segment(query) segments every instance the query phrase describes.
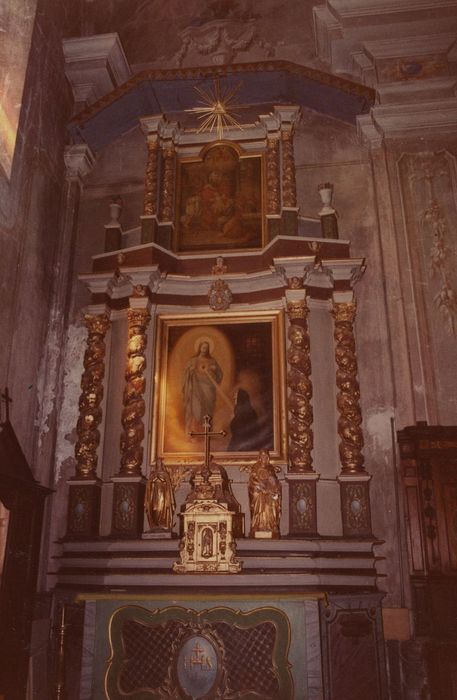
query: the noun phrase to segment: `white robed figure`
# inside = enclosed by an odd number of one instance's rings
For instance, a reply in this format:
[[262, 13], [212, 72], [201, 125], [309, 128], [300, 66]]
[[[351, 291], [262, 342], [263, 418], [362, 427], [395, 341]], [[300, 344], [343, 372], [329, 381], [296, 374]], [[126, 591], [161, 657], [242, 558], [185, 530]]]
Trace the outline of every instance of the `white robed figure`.
[[216, 394], [223, 377], [223, 373], [218, 363], [211, 355], [209, 340], [200, 338], [195, 344], [196, 354], [190, 359], [185, 368], [183, 382], [183, 396], [185, 411], [185, 428], [187, 433], [201, 430], [203, 425], [203, 419], [205, 415], [214, 416], [216, 400]]

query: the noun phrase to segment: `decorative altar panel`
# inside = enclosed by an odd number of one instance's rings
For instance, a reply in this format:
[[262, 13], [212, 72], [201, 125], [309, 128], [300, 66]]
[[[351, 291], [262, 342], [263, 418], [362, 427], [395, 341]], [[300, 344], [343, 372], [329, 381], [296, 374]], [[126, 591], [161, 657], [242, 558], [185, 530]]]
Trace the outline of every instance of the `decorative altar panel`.
[[173, 594], [173, 605], [159, 595], [135, 600], [86, 600], [86, 619], [83, 664], [83, 676], [93, 679], [81, 691], [80, 700], [105, 697], [115, 700], [129, 697], [153, 700], [165, 692], [177, 700], [190, 698], [193, 687], [196, 694], [206, 691], [205, 697], [211, 698], [217, 687], [231, 689], [247, 700], [261, 696], [265, 700], [319, 700], [322, 696], [318, 602], [319, 595], [285, 595], [278, 598], [259, 597], [247, 594], [239, 598], [221, 595], [214, 599], [208, 591], [205, 601], [201, 596]]

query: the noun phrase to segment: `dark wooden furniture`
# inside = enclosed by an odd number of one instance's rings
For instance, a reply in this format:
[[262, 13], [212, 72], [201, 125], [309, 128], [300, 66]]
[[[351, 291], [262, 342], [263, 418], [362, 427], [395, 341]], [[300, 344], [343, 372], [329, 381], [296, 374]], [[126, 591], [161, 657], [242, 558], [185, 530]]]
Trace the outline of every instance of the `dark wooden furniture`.
[[410, 574], [415, 622], [415, 635], [423, 640], [425, 657], [427, 662], [431, 696], [433, 700], [455, 700], [457, 696], [457, 427], [429, 426], [425, 423], [419, 423], [415, 426], [406, 428], [398, 433], [405, 504], [406, 527], [408, 539]]
[[45, 497], [51, 492], [35, 481], [10, 422], [0, 423], [0, 500], [9, 513], [0, 590], [0, 698], [2, 694], [7, 700], [22, 700], [26, 695], [30, 639], [34, 600], [39, 558], [42, 521]]

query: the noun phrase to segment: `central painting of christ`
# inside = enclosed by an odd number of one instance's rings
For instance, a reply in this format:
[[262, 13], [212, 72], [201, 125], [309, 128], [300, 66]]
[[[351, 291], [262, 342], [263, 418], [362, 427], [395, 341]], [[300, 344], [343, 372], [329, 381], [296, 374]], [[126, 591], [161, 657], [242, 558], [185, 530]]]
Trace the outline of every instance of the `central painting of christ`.
[[204, 416], [209, 415], [212, 420], [212, 431], [226, 433], [211, 439], [211, 453], [235, 460], [256, 455], [261, 448], [270, 449], [272, 456], [281, 456], [282, 412], [282, 321], [280, 312], [264, 312], [253, 315], [226, 315], [215, 320], [214, 316], [160, 317], [156, 354], [155, 415], [153, 454], [162, 457], [169, 463], [176, 463], [184, 460], [195, 461], [203, 451]]

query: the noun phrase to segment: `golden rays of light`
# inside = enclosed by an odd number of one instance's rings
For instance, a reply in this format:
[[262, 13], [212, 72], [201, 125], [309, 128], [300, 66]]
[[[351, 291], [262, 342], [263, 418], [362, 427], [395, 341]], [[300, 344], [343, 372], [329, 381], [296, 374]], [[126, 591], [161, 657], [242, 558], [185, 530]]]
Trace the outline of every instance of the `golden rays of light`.
[[225, 90], [221, 90], [219, 79], [215, 79], [212, 87], [208, 90], [195, 86], [194, 88], [200, 97], [200, 103], [202, 106], [186, 109], [186, 112], [195, 114], [201, 122], [201, 124], [196, 133], [207, 131], [211, 132], [215, 131], [218, 139], [221, 140], [224, 135], [224, 130], [234, 127], [243, 130], [243, 128], [236, 118], [239, 115], [232, 109], [235, 107], [242, 107], [236, 103], [236, 96], [242, 84], [240, 81], [234, 88], [229, 88]]

